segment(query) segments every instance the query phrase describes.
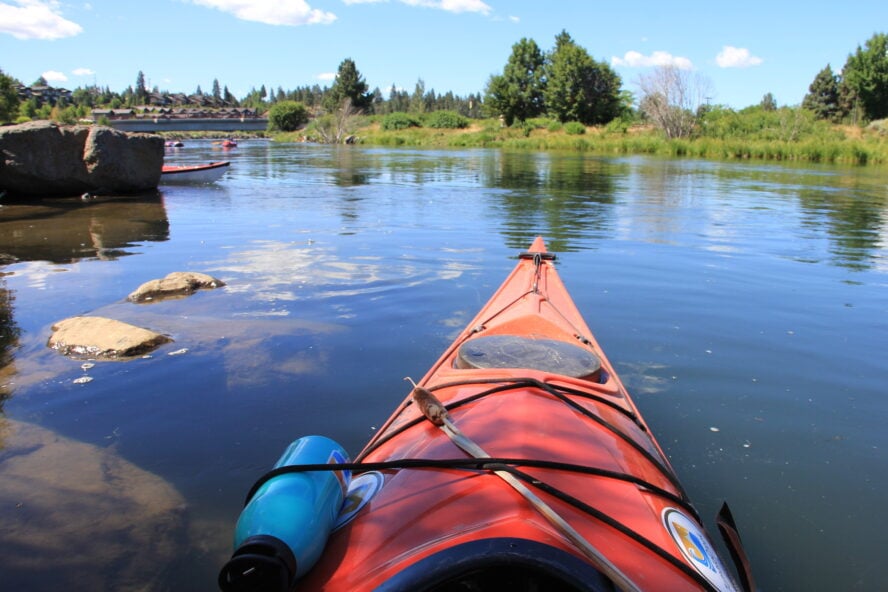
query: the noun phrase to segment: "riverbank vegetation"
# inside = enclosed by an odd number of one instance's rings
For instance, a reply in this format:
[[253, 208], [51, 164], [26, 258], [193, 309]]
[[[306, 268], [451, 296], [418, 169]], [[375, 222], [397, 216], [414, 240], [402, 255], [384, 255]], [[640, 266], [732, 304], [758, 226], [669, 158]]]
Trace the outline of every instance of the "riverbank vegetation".
[[[621, 121], [602, 126], [584, 126], [576, 122], [562, 123], [552, 118], [534, 118], [505, 127], [499, 119], [472, 120], [466, 127], [445, 128], [425, 126], [423, 117], [403, 115], [416, 123], [399, 129], [386, 128], [386, 117], [374, 116], [360, 118], [351, 125], [352, 132], [358, 143], [391, 147], [478, 148], [499, 148], [513, 150], [577, 151], [605, 155], [643, 154], [647, 155], [717, 159], [748, 159], [861, 165], [866, 164], [888, 164], [888, 121], [881, 121], [863, 128], [812, 121], [810, 113], [798, 108], [782, 108], [773, 112], [763, 112], [755, 106], [741, 112], [714, 112], [703, 119], [707, 132], [692, 138], [668, 138], [649, 123]], [[277, 141], [310, 141], [314, 139], [310, 125], [304, 129], [287, 133], [278, 132], [270, 136]], [[728, 118], [738, 129], [726, 128], [726, 122], [718, 122], [722, 118]]]
[[544, 52], [532, 38], [516, 42], [502, 72], [491, 76], [483, 92], [463, 97], [427, 90], [420, 78], [412, 94], [393, 85], [386, 98], [378, 88], [370, 90], [352, 58], [343, 60], [330, 89], [316, 86], [270, 92], [263, 86], [238, 101], [214, 79], [212, 93], [174, 94], [145, 89], [143, 72], [138, 73], [136, 85], [119, 94], [99, 88], [76, 89], [68, 98], [55, 92], [56, 102], [40, 104], [34, 97], [23, 100], [14, 91], [21, 84], [0, 73], [0, 122], [50, 118], [64, 123], [89, 122], [91, 108], [145, 105], [181, 101], [212, 107], [239, 106], [259, 110], [269, 116], [269, 135], [281, 141], [351, 142], [390, 146], [487, 147], [528, 150], [570, 150], [612, 154], [640, 154], [728, 159], [753, 159], [854, 164], [887, 164], [888, 154], [888, 34], [876, 34], [851, 54], [838, 74], [828, 64], [816, 74], [801, 105], [779, 106], [771, 93], [766, 93], [759, 104], [738, 110], [708, 102], [712, 92], [709, 82], [690, 71], [667, 65], [652, 68], [633, 82], [638, 92], [630, 92], [610, 65], [595, 60], [563, 30], [550, 50]]

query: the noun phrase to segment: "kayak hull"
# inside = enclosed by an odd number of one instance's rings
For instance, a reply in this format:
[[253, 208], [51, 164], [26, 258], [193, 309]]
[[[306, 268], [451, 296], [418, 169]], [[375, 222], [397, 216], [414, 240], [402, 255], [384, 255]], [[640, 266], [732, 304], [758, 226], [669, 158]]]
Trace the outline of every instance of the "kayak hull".
[[206, 164], [194, 165], [164, 165], [162, 169], [160, 182], [163, 184], [179, 184], [183, 183], [190, 184], [212, 183], [221, 178], [229, 169], [230, 165], [230, 161], [219, 161]]

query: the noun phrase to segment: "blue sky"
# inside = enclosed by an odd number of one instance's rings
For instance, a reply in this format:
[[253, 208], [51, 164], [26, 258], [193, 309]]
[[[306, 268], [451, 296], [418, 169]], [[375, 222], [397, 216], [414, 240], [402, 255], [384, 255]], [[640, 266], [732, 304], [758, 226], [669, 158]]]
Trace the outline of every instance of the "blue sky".
[[533, 39], [544, 51], [553, 48], [555, 36], [564, 29], [598, 61], [609, 63], [621, 77], [626, 90], [637, 92], [637, 80], [655, 64], [673, 64], [707, 80], [712, 102], [738, 108], [756, 104], [770, 91], [781, 106], [799, 104], [817, 73], [828, 64], [839, 73], [848, 55], [871, 37], [888, 29], [888, 0], [864, 0], [842, 3], [745, 0], [741, 2], [683, 1], [671, 2], [604, 2], [592, 0], [158, 0], [147, 2], [133, 0], [0, 0], [0, 69], [28, 85], [42, 75], [53, 85], [71, 89], [96, 83], [120, 92], [134, 83], [141, 70], [149, 87], [175, 92], [211, 91], [214, 78], [239, 98], [264, 84], [270, 91], [316, 84], [329, 86], [342, 59], [352, 58], [371, 89], [378, 86], [386, 96], [393, 85], [412, 92], [418, 80], [439, 93], [450, 91], [462, 96], [482, 92], [491, 74], [501, 73], [515, 43], [524, 38]]

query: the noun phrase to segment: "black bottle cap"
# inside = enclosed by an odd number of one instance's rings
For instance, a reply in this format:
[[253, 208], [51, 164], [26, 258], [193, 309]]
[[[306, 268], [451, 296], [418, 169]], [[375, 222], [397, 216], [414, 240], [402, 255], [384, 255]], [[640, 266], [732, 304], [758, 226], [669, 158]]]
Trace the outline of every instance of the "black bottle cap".
[[248, 538], [241, 544], [220, 572], [218, 580], [220, 589], [224, 592], [288, 592], [294, 588], [297, 563], [294, 555], [288, 545], [278, 538], [268, 535], [257, 535]]

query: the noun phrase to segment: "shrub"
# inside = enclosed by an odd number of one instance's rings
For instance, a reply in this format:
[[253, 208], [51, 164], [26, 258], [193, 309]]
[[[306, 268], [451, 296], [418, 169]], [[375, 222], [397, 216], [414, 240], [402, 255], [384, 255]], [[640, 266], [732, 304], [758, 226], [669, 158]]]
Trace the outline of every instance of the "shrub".
[[293, 131], [297, 129], [308, 122], [308, 113], [306, 107], [302, 103], [294, 101], [282, 101], [274, 104], [269, 110], [268, 117], [270, 129], [275, 129], [286, 132]]
[[631, 121], [627, 118], [616, 118], [610, 122], [605, 126], [605, 130], [609, 133], [627, 134], [629, 129], [631, 125]]
[[530, 118], [526, 120], [525, 125], [529, 125], [534, 129], [546, 129], [552, 124], [554, 120], [544, 117], [538, 117], [534, 118]]
[[421, 127], [420, 123], [417, 119], [406, 113], [402, 112], [395, 112], [385, 116], [382, 121], [381, 128], [388, 131], [401, 130], [411, 127]]
[[425, 126], [430, 128], [441, 129], [462, 129], [468, 127], [469, 122], [467, 118], [454, 111], [440, 110], [428, 114], [425, 119]]
[[564, 124], [564, 130], [566, 134], [573, 135], [581, 135], [586, 133], [586, 128], [581, 122], [572, 121]]

